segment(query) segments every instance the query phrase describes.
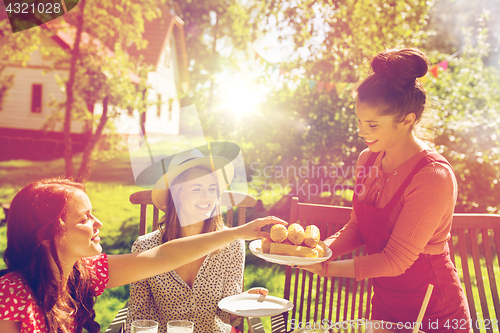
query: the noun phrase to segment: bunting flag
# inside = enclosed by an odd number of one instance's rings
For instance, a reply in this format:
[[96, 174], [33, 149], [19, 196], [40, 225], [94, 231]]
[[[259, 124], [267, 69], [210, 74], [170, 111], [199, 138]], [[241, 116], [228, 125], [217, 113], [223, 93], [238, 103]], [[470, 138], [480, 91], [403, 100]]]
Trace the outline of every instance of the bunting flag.
[[[312, 90], [316, 86], [317, 93], [321, 93], [325, 89], [328, 94], [335, 88], [338, 96], [340, 96], [347, 86], [352, 83], [338, 82], [326, 82], [300, 78], [297, 74], [293, 75], [291, 72], [284, 68], [281, 68], [279, 64], [271, 63], [264, 59], [259, 53], [255, 52], [255, 60], [259, 60], [260, 64], [265, 64], [267, 68], [271, 67], [271, 73], [273, 73], [279, 68], [279, 76], [283, 75], [291, 78], [295, 84], [299, 79], [300, 81], [298, 87], [302, 86], [308, 83], [309, 89]], [[443, 60], [429, 69], [430, 74], [436, 78], [438, 78], [439, 72], [439, 68], [441, 68], [443, 72], [446, 72], [448, 68], [448, 60]], [[424, 85], [429, 79], [428, 74], [418, 79]], [[453, 54], [449, 59], [453, 58], [457, 54]]]
[[446, 60], [442, 61], [437, 65], [443, 69], [443, 71], [446, 71], [448, 67], [448, 61]]
[[430, 73], [435, 77], [437, 78], [438, 76], [438, 65], [433, 66], [430, 70]]
[[335, 83], [327, 83], [326, 86], [326, 90], [328, 93], [335, 87]]
[[321, 92], [325, 86], [326, 83], [325, 82], [321, 82], [321, 81], [317, 83], [317, 87], [318, 93], [322, 93]]

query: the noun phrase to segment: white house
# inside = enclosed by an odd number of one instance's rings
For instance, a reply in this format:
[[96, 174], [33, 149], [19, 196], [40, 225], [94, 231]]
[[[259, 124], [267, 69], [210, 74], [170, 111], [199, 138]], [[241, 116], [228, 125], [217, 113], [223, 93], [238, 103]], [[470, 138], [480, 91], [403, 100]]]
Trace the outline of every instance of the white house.
[[[68, 66], [55, 64], [49, 57], [43, 56], [38, 49], [30, 55], [30, 60], [25, 66], [9, 63], [3, 75], [14, 74], [14, 85], [7, 92], [0, 115], [0, 159], [13, 158], [26, 158], [35, 155], [61, 156], [63, 149], [62, 121], [56, 122], [47, 122], [57, 111], [49, 105], [51, 100], [65, 100], [65, 94], [58, 82], [58, 78], [68, 78]], [[130, 56], [137, 58], [142, 54], [144, 62], [154, 67], [148, 74], [147, 82], [151, 88], [146, 96], [154, 105], [141, 114], [136, 110], [130, 116], [128, 112], [123, 112], [119, 117], [112, 120], [119, 134], [140, 134], [141, 124], [146, 123], [145, 131], [150, 135], [159, 134], [178, 135], [179, 129], [180, 108], [178, 94], [182, 89], [187, 89], [188, 83], [187, 57], [183, 26], [183, 21], [165, 6], [162, 17], [146, 23], [144, 37], [148, 42], [148, 46], [144, 50], [129, 49]], [[55, 46], [67, 50], [74, 41], [66, 34], [59, 32], [52, 36], [42, 33], [41, 38], [42, 46]], [[82, 151], [87, 139], [85, 122], [72, 121], [71, 130], [75, 151]], [[95, 114], [102, 112], [102, 105], [96, 105]]]

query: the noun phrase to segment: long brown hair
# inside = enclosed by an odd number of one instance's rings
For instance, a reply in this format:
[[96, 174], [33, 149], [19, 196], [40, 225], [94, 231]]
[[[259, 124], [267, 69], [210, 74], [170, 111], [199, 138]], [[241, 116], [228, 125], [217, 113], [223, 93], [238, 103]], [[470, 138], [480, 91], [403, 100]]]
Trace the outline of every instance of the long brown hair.
[[[75, 264], [65, 287], [58, 281], [64, 281], [60, 262], [54, 241], [55, 237], [63, 233], [63, 224], [69, 203], [77, 191], [85, 191], [84, 185], [69, 180], [53, 178], [36, 181], [26, 186], [15, 196], [11, 204], [7, 224], [7, 247], [3, 256], [7, 269], [0, 271], [0, 277], [10, 272], [17, 272], [26, 280], [38, 304], [43, 311], [46, 322], [48, 332], [69, 332], [70, 327], [66, 326], [68, 322], [67, 315], [73, 315], [76, 332], [82, 332], [84, 327], [89, 333], [99, 333], [100, 326], [95, 320], [95, 312], [93, 308], [95, 299], [91, 284], [92, 280], [91, 274], [79, 260]], [[55, 261], [61, 275], [56, 279], [51, 268], [51, 261]]]
[[[188, 171], [195, 168], [192, 168], [185, 171], [178, 176], [167, 190], [167, 197], [166, 212], [159, 222], [158, 228], [162, 236], [162, 242], [164, 243], [174, 239], [181, 238], [181, 229], [179, 219], [173, 198], [171, 188], [184, 181]], [[202, 233], [206, 233], [221, 230], [225, 227], [221, 214], [220, 205], [220, 200], [218, 200], [214, 208], [215, 211], [212, 218], [205, 219]], [[194, 167], [200, 169], [207, 171], [207, 175], [211, 171], [201, 167]], [[216, 193], [220, 193], [218, 187]]]

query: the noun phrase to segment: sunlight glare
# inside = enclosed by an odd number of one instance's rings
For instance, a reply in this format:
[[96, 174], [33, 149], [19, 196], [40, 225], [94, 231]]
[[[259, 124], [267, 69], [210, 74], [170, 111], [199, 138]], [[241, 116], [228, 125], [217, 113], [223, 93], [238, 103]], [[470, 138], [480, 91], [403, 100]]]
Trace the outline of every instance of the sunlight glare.
[[239, 80], [230, 82], [225, 86], [222, 107], [226, 109], [238, 119], [242, 116], [256, 111], [260, 103], [262, 103], [265, 97], [265, 92], [257, 89], [256, 85], [244, 80]]

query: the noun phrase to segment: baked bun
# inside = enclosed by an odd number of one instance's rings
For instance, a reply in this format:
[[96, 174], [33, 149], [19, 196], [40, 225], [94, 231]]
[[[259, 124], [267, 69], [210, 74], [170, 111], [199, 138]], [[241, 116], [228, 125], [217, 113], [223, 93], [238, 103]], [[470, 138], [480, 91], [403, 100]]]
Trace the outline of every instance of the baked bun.
[[303, 242], [305, 238], [305, 232], [303, 228], [300, 224], [294, 223], [288, 227], [288, 240], [294, 244], [297, 245], [301, 245]]
[[280, 224], [276, 224], [271, 228], [270, 233], [272, 241], [279, 243], [280, 243], [287, 239], [288, 234], [287, 229], [286, 227]]
[[272, 240], [267, 238], [262, 238], [262, 243], [261, 248], [262, 246], [262, 252], [266, 254], [269, 254], [270, 252], [270, 247], [272, 243]]
[[320, 240], [320, 231], [318, 227], [314, 225], [310, 225], [306, 227], [305, 232], [305, 236], [304, 243], [309, 247], [313, 248], [317, 246]]

